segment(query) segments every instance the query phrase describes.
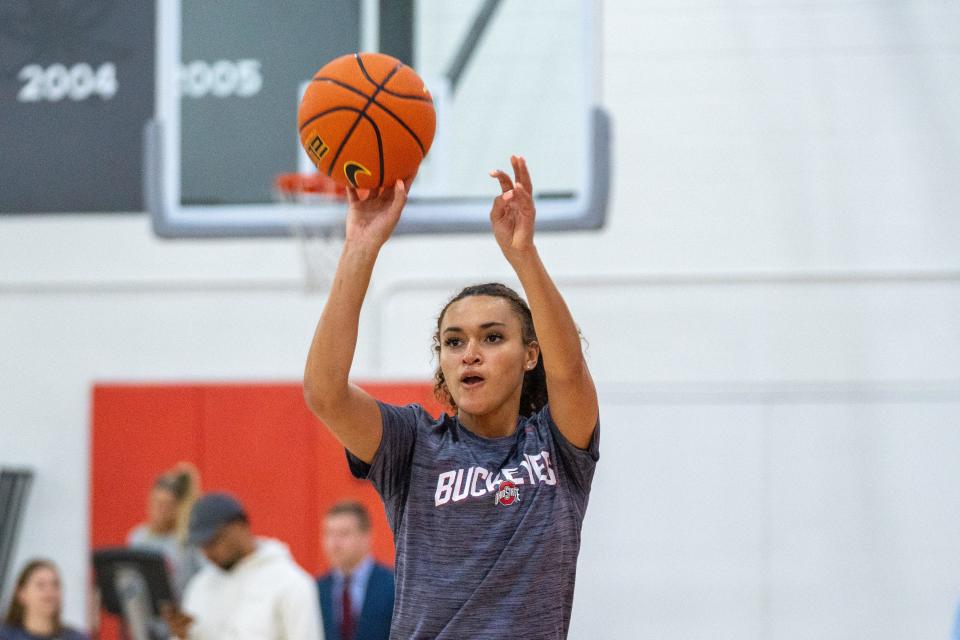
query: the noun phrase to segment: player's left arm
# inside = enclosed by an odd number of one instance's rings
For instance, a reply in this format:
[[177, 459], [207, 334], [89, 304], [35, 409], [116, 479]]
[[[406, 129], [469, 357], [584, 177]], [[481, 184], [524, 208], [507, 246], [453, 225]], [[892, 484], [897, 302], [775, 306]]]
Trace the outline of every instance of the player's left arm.
[[531, 180], [524, 158], [515, 156], [510, 159], [514, 172], [514, 180], [501, 170], [490, 174], [499, 181], [502, 192], [495, 200], [490, 215], [495, 237], [504, 255], [516, 273], [524, 289], [533, 317], [545, 370], [551, 415], [563, 435], [573, 444], [582, 449], [587, 449], [597, 423], [599, 410], [596, 389], [583, 354], [579, 331], [563, 298], [541, 260], [534, 243], [535, 210]]

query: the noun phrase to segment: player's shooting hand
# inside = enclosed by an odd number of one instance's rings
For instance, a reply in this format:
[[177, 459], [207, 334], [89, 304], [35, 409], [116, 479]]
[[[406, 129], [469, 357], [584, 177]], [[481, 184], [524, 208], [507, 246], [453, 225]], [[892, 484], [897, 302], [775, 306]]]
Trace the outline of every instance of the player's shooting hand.
[[359, 243], [377, 250], [387, 241], [396, 226], [407, 199], [407, 190], [411, 181], [398, 180], [393, 187], [369, 191], [365, 194], [360, 193], [355, 189], [347, 187], [347, 196], [349, 205], [346, 222], [345, 240], [349, 243]]
[[185, 640], [187, 639], [190, 626], [193, 624], [193, 619], [169, 603], [165, 603], [161, 609], [161, 614], [169, 629], [171, 634], [176, 637]]
[[490, 175], [499, 181], [502, 193], [495, 198], [490, 215], [494, 236], [504, 255], [509, 259], [534, 248], [535, 210], [532, 183], [524, 158], [517, 156], [510, 156], [514, 174], [514, 180], [502, 170], [492, 171]]

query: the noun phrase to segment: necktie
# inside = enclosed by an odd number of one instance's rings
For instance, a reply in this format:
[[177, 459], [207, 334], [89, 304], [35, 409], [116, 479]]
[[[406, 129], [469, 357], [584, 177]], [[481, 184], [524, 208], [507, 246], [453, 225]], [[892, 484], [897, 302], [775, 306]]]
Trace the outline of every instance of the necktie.
[[351, 597], [350, 596], [350, 576], [345, 574], [343, 588], [340, 633], [342, 640], [352, 640], [353, 636], [354, 628]]

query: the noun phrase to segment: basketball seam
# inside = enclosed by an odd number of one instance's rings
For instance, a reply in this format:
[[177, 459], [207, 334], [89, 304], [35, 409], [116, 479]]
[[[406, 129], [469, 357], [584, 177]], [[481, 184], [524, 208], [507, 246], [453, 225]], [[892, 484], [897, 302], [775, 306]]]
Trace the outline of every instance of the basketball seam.
[[[384, 81], [382, 85], [377, 83], [369, 74], [365, 68], [359, 55], [355, 54], [357, 60], [361, 71], [364, 77], [372, 84], [387, 94], [395, 97], [421, 101], [432, 102], [432, 98], [420, 95], [404, 94], [387, 89], [384, 86], [399, 68], [396, 68]], [[404, 66], [403, 63], [399, 63], [400, 68]]]
[[[329, 109], [313, 116], [302, 124], [299, 130], [301, 133], [304, 128], [314, 121], [328, 114], [339, 111], [350, 111], [358, 113], [358, 118], [354, 125], [354, 127], [361, 117], [367, 120], [372, 126], [377, 139], [379, 160], [380, 182], [378, 186], [382, 186], [383, 168], [383, 146], [381, 133], [374, 120], [363, 111], [354, 107], [347, 107], [346, 106]], [[331, 177], [336, 158], [331, 161], [330, 169], [326, 174]]]
[[[378, 85], [376, 90], [368, 98], [367, 102], [358, 116], [345, 135], [332, 160], [327, 175], [331, 177], [335, 165], [343, 149], [348, 142], [361, 118], [366, 115], [366, 112], [370, 105], [375, 99], [382, 87]], [[382, 168], [383, 164], [382, 149], [379, 157], [381, 169], [377, 186], [378, 188], [383, 186], [383, 173]], [[389, 73], [382, 83], [385, 84], [396, 74], [403, 65], [399, 64]], [[362, 69], [362, 63], [359, 54], [355, 54], [355, 58]]]
[[[413, 138], [419, 147], [422, 155], [425, 155], [426, 150], [418, 135], [396, 114], [374, 98], [371, 103], [378, 107], [388, 115], [395, 119]], [[328, 82], [369, 99], [371, 97], [352, 86], [332, 78], [321, 76], [313, 78], [313, 82]]]

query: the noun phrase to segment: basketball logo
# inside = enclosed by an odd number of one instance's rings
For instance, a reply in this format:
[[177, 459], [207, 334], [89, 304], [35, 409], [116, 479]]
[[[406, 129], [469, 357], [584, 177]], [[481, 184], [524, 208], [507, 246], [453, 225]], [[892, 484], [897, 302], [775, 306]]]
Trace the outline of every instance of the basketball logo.
[[359, 163], [354, 161], [349, 161], [344, 164], [343, 168], [345, 176], [351, 186], [358, 189], [357, 178], [356, 180], [357, 173], [370, 176], [371, 172], [365, 167]]
[[513, 481], [505, 480], [500, 483], [499, 488], [495, 495], [496, 503], [501, 505], [508, 506], [519, 500], [519, 490]]
[[329, 150], [329, 148], [319, 136], [314, 136], [309, 145], [309, 150], [319, 163]]

